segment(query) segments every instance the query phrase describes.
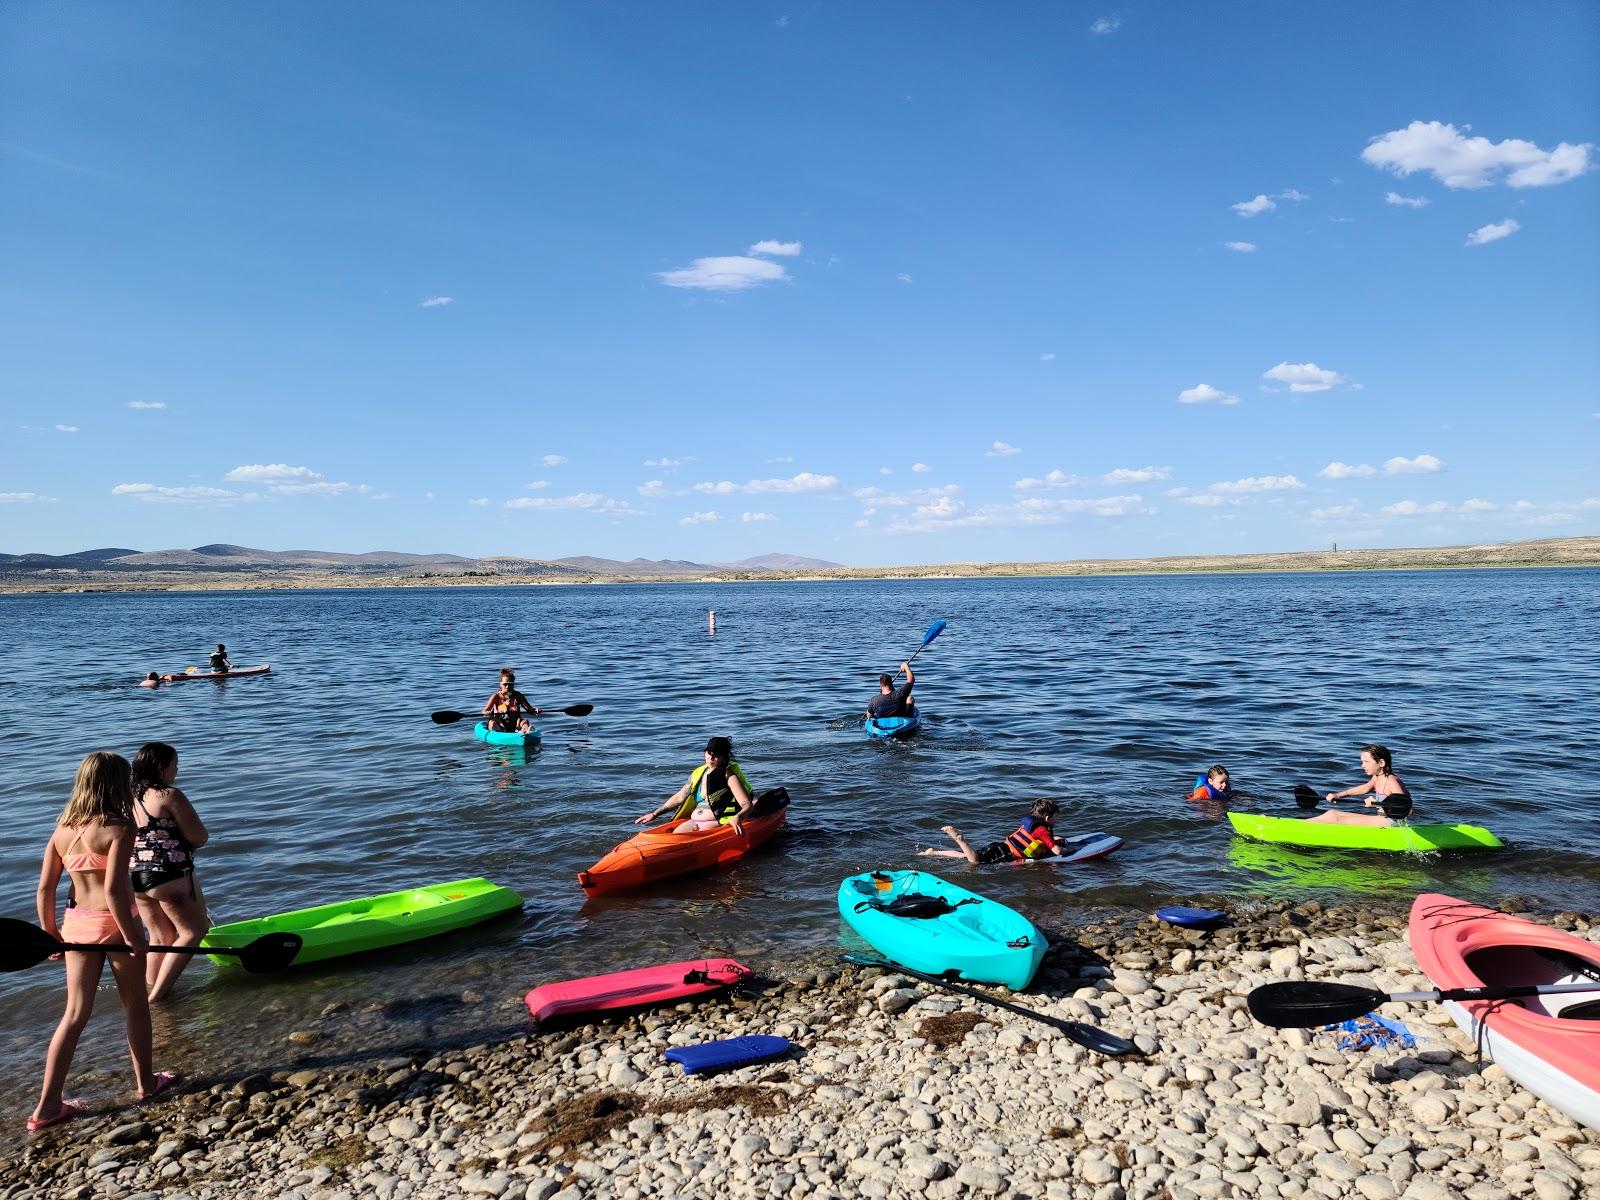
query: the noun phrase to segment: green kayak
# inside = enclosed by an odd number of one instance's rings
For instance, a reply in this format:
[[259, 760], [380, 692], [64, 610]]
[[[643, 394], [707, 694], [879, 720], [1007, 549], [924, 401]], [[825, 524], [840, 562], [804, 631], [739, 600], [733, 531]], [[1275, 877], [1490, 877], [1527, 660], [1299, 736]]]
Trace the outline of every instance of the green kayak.
[[1401, 852], [1500, 848], [1504, 844], [1486, 828], [1469, 825], [1426, 824], [1404, 824], [1383, 826], [1322, 823], [1301, 819], [1229, 812], [1228, 818], [1235, 831], [1242, 836], [1265, 842], [1314, 847], [1361, 849]]
[[[480, 877], [335, 903], [213, 927], [201, 943], [202, 947], [239, 947], [266, 933], [289, 931], [300, 935], [304, 942], [293, 963], [300, 965], [392, 946], [455, 931], [521, 907], [520, 894]], [[212, 961], [222, 966], [237, 965], [235, 958], [211, 955]]]

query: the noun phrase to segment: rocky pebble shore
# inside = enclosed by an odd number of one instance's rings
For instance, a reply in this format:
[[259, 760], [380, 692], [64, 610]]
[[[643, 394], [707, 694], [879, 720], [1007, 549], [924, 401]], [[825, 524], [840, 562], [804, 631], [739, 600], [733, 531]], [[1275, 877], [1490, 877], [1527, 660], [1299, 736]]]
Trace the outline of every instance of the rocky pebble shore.
[[[1315, 904], [1265, 906], [1217, 932], [1188, 931], [1130, 917], [1060, 932], [1033, 988], [1008, 999], [1038, 1014], [1087, 1022], [1136, 1041], [1143, 1055], [1114, 1060], [1089, 1053], [1052, 1026], [876, 968], [807, 964], [718, 1001], [649, 1012], [620, 1021], [366, 1063], [283, 1069], [191, 1085], [174, 1101], [96, 1114], [48, 1131], [2, 1159], [0, 1200], [267, 1197], [331, 1200], [469, 1197], [534, 1200], [592, 1197], [1048, 1197], [1052, 1200], [1192, 1200], [1233, 1197], [1393, 1200], [1571, 1200], [1600, 1195], [1600, 1134], [1578, 1126], [1482, 1062], [1440, 1007], [1389, 1008], [1417, 1036], [1417, 1047], [1340, 1048], [1331, 1032], [1270, 1030], [1251, 1020], [1242, 997], [1255, 984], [1283, 978], [1332, 979], [1397, 990], [1426, 987], [1405, 942], [1403, 917]], [[687, 1077], [661, 1057], [666, 1048], [746, 1033], [782, 1034], [796, 1045], [789, 1059], [707, 1077]], [[1554, 923], [1600, 942], [1600, 926], [1569, 912]]]

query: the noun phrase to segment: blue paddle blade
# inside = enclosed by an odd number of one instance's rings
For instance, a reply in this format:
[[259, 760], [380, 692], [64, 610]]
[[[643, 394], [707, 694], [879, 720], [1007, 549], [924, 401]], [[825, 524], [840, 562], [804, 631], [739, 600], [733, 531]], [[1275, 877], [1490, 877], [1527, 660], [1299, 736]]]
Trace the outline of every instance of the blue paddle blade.
[[947, 626], [948, 622], [942, 618], [933, 622], [928, 628], [922, 641], [921, 646], [925, 646], [932, 642]]

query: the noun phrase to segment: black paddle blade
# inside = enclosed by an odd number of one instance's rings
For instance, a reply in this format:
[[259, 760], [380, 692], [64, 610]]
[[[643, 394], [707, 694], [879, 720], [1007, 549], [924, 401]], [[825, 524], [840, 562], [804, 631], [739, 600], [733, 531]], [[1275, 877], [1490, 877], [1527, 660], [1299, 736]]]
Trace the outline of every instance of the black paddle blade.
[[1295, 787], [1293, 795], [1297, 806], [1303, 809], [1315, 808], [1321, 801], [1322, 797], [1307, 785], [1301, 784]]
[[443, 725], [456, 722], [471, 714], [450, 710], [441, 710], [431, 713], [431, 720], [436, 724]]
[[1373, 989], [1333, 982], [1301, 981], [1280, 981], [1255, 987], [1247, 996], [1248, 1010], [1259, 1023], [1275, 1028], [1309, 1028], [1353, 1019], [1367, 1014], [1387, 1001], [1387, 994]]
[[0, 972], [12, 972], [26, 969], [46, 960], [60, 949], [60, 943], [43, 930], [27, 922], [15, 919], [0, 919]]
[[577, 704], [561, 710], [565, 715], [573, 717], [585, 717], [594, 711], [594, 705], [590, 704]]
[[241, 947], [231, 948], [208, 946], [202, 948], [202, 953], [238, 956], [242, 967], [248, 972], [258, 974], [274, 973], [289, 967], [304, 943], [300, 935], [288, 932], [265, 934]]

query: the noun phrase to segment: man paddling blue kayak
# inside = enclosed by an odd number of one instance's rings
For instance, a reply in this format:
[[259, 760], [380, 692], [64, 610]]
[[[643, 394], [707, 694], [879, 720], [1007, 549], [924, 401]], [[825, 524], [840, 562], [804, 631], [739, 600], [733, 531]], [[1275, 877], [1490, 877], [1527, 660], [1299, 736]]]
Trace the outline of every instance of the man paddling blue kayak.
[[916, 707], [911, 695], [915, 682], [915, 676], [908, 662], [902, 662], [900, 670], [906, 677], [905, 684], [895, 687], [895, 676], [885, 673], [879, 676], [879, 694], [868, 702], [865, 715], [872, 719], [907, 718], [915, 715]]

